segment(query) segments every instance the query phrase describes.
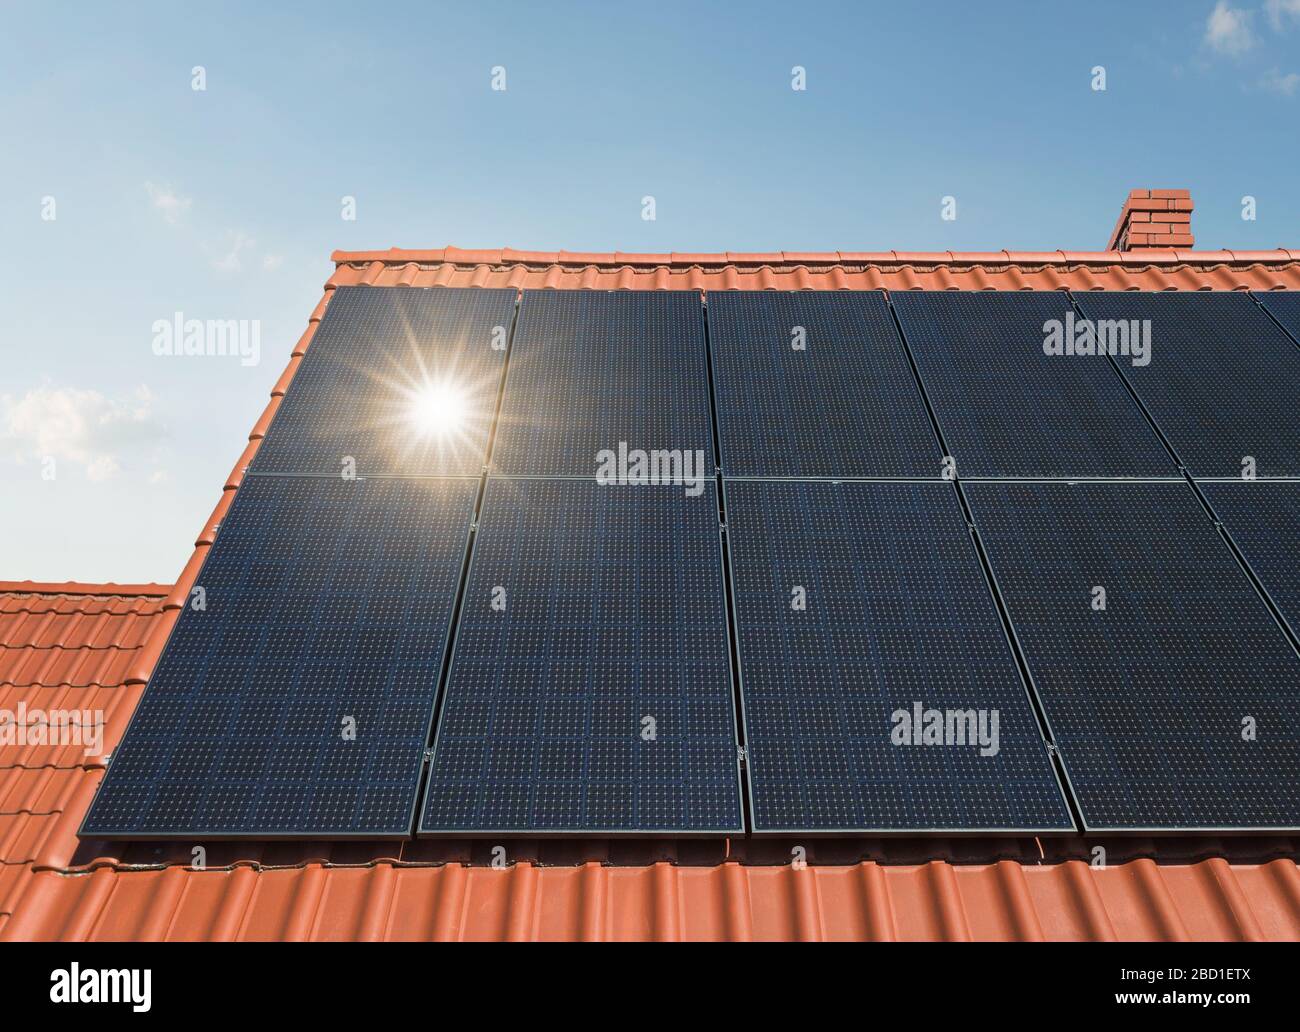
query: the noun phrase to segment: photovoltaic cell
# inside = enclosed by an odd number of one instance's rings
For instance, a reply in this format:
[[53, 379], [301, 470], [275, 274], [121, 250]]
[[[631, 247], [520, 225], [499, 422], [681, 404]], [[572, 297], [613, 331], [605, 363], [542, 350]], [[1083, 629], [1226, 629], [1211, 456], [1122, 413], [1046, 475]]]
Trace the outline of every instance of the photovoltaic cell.
[[247, 476], [196, 580], [202, 591], [182, 612], [80, 833], [85, 837], [398, 837], [410, 834], [421, 768], [478, 486], [477, 479], [346, 480], [335, 478]]
[[1300, 341], [1300, 291], [1259, 291], [1254, 295], [1275, 320], [1283, 326], [1293, 340]]
[[593, 481], [488, 480], [441, 713], [420, 833], [734, 833], [743, 829], [719, 528], [713, 480], [695, 497], [674, 486], [599, 485]]
[[[728, 481], [725, 495], [755, 832], [832, 831], [1070, 831], [1073, 824], [980, 562], [951, 485], [943, 483], [846, 483]], [[930, 745], [907, 724], [920, 709], [922, 730], [934, 710], [952, 730]]]
[[527, 290], [521, 301], [492, 463], [496, 471], [510, 474], [595, 476], [601, 451], [617, 452], [622, 442], [628, 450], [698, 452], [711, 473], [714, 464], [702, 301], [695, 291]]
[[1088, 319], [1148, 322], [1152, 339], [1150, 363], [1141, 367], [1122, 364], [1123, 371], [1193, 476], [1241, 478], [1245, 457], [1253, 457], [1257, 476], [1291, 476], [1300, 474], [1300, 412], [1296, 405], [1296, 384], [1300, 382], [1300, 351], [1247, 294], [1231, 291], [1170, 292], [1081, 292], [1075, 297]]
[[1293, 481], [1205, 482], [1200, 485], [1216, 514], [1294, 633], [1300, 634], [1300, 483]]
[[1300, 660], [1186, 483], [1015, 484], [968, 483], [964, 490], [1088, 830], [1255, 830], [1300, 828]]
[[1064, 331], [1073, 310], [1068, 295], [1058, 291], [1012, 292], [896, 291], [891, 299], [960, 477], [1175, 477], [1178, 471], [1106, 356], [1046, 354], [1047, 323], [1059, 321]]
[[724, 472], [733, 476], [810, 477], [900, 476], [939, 477], [942, 459], [917, 383], [882, 291], [721, 291], [708, 293], [708, 317]]
[[516, 291], [505, 289], [378, 287], [337, 287], [251, 466], [253, 472], [340, 475], [349, 460], [357, 475], [476, 475], [482, 470], [515, 308]]

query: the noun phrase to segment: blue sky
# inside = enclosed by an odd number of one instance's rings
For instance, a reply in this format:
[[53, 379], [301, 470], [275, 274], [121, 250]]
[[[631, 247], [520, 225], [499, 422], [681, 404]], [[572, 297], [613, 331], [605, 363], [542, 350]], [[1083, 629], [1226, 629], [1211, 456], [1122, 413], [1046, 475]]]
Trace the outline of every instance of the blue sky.
[[[0, 115], [6, 154], [0, 168], [0, 485], [0, 579], [174, 580], [330, 275], [332, 249], [442, 246], [612, 250], [1101, 249], [1130, 187], [1190, 187], [1198, 248], [1300, 246], [1300, 0], [1166, 4], [760, 4], [732, 16], [719, 4], [304, 4], [295, 12], [261, 4], [131, 6], [126, 14], [95, 6], [6, 5], [0, 49]], [[258, 320], [262, 360], [154, 355], [152, 324], [182, 311], [187, 318]], [[942, 197], [956, 197], [957, 220], [940, 219]], [[642, 196], [656, 197], [656, 221], [641, 219]], [[1257, 220], [1241, 220], [1244, 195], [1256, 197]], [[793, 66], [806, 68], [807, 90], [791, 90]], [[343, 196], [356, 198], [356, 221], [341, 219]], [[506, 68], [506, 91], [491, 90], [493, 67]], [[1095, 65], [1106, 68], [1106, 91], [1091, 89]], [[192, 89], [193, 67], [203, 66], [207, 89]]]

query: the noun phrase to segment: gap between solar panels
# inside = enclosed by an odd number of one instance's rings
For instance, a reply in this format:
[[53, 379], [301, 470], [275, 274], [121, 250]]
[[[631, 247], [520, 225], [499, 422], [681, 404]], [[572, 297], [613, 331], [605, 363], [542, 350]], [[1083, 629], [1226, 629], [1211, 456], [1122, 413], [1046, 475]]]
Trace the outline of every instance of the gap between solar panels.
[[747, 731], [742, 717], [743, 705], [735, 611], [734, 574], [726, 521], [725, 481], [722, 473], [721, 442], [715, 357], [707, 305], [708, 297], [706, 293], [703, 298], [703, 332], [705, 347], [710, 419], [715, 475], [715, 486], [726, 613], [731, 680], [732, 701], [741, 785], [742, 826], [748, 831], [754, 827], [749, 776]]

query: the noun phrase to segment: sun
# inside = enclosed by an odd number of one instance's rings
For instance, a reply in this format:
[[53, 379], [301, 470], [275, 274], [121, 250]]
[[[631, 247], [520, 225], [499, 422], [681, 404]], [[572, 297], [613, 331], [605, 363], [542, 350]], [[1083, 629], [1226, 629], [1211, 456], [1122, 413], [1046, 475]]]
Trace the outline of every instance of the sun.
[[466, 400], [462, 392], [452, 384], [428, 384], [414, 394], [409, 412], [411, 421], [419, 433], [425, 436], [444, 437], [459, 433], [464, 429], [468, 408]]

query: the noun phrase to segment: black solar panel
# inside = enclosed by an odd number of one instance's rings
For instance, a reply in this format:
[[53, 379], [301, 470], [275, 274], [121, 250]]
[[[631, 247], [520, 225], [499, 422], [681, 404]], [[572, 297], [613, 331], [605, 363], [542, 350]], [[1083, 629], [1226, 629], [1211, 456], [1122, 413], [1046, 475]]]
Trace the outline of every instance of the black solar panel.
[[1062, 334], [1068, 333], [1074, 311], [1065, 292], [1015, 292], [897, 291], [891, 299], [960, 477], [1174, 477], [1176, 468], [1106, 356], [1046, 353], [1048, 325], [1059, 322]]
[[396, 837], [410, 834], [422, 762], [478, 485], [477, 479], [359, 479], [250, 476], [244, 481], [197, 580], [206, 609], [184, 608], [80, 833], [90, 837]]
[[941, 455], [914, 376], [882, 291], [724, 291], [708, 293], [708, 318], [724, 472], [736, 476], [815, 477], [895, 476], [938, 477], [941, 470]]
[[1259, 291], [1254, 295], [1275, 320], [1283, 326], [1293, 340], [1300, 342], [1300, 291]]
[[1300, 351], [1245, 292], [1208, 291], [1204, 292], [1084, 292], [1076, 295], [1080, 307], [1091, 320], [1125, 320], [1150, 325], [1151, 361], [1145, 366], [1124, 365], [1122, 369], [1190, 472], [1197, 477], [1241, 477], [1245, 458], [1252, 457], [1256, 476], [1300, 475], [1300, 412], [1296, 405], [1296, 384], [1300, 382]]
[[732, 833], [742, 829], [736, 735], [717, 513], [712, 481], [695, 497], [676, 487], [601, 485], [589, 480], [551, 481], [489, 479], [455, 643], [446, 699], [440, 716], [421, 833]]
[[1300, 827], [1300, 661], [1186, 483], [966, 484], [964, 488], [1088, 830], [1141, 830], [1294, 829]]
[[600, 452], [617, 452], [623, 444], [628, 451], [672, 451], [702, 458], [711, 474], [714, 462], [701, 296], [695, 291], [659, 291], [525, 290], [515, 333], [493, 460], [495, 470], [511, 474], [596, 476]]
[[258, 473], [308, 473], [337, 476], [349, 468], [359, 475], [477, 474], [482, 470], [515, 308], [516, 291], [472, 288], [341, 287], [336, 290], [251, 466]]
[[1216, 514], [1292, 630], [1300, 635], [1300, 481], [1256, 481], [1252, 482], [1205, 482], [1200, 485]]
[[[953, 488], [945, 483], [843, 483], [734, 481], [726, 485], [726, 502], [755, 831], [1072, 831], [1073, 824]], [[944, 734], [930, 740], [931, 710], [943, 720]]]

